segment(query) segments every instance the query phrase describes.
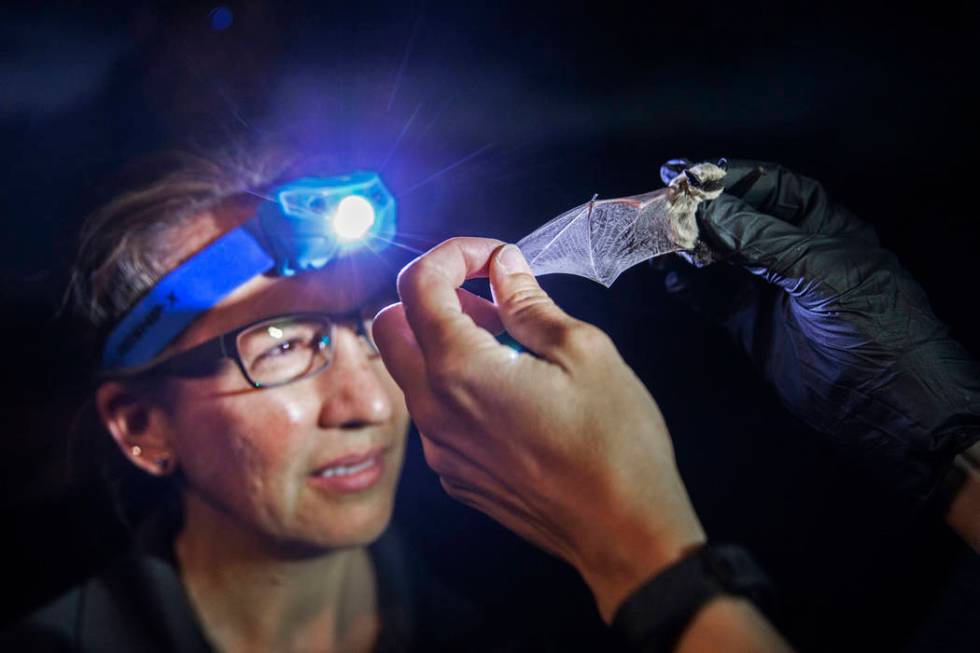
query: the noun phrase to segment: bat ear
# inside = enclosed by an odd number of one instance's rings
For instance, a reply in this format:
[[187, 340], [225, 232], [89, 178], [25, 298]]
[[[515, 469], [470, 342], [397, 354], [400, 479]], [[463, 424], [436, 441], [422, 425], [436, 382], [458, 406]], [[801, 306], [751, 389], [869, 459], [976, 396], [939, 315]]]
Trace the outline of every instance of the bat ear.
[[680, 159], [671, 159], [660, 167], [660, 176], [663, 183], [667, 185], [682, 172], [691, 166], [691, 162], [686, 159], [678, 158]]

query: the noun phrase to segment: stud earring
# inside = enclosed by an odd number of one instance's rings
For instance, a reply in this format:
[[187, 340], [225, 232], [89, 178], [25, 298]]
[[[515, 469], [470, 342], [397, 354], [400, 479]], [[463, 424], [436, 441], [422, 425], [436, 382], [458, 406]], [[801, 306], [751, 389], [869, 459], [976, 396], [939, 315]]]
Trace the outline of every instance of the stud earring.
[[130, 451], [133, 456], [138, 457], [142, 455], [142, 449], [139, 445], [135, 445], [131, 447]]

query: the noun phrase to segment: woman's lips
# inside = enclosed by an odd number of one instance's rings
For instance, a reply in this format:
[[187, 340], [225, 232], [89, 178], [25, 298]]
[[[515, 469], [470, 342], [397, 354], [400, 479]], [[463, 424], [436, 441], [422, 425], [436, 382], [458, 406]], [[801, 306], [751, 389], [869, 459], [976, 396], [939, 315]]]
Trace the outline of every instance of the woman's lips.
[[311, 482], [317, 486], [345, 493], [363, 491], [375, 485], [383, 477], [385, 448], [378, 447], [366, 453], [349, 455], [334, 460], [319, 468], [311, 474]]

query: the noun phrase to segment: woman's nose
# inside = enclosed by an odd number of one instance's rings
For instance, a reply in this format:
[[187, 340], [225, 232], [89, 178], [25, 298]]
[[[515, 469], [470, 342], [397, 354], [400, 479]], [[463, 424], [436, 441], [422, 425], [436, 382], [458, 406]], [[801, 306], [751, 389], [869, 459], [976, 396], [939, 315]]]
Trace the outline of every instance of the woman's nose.
[[333, 356], [330, 368], [317, 377], [324, 391], [320, 416], [320, 425], [325, 428], [355, 428], [383, 423], [392, 417], [394, 406], [391, 384], [385, 383], [384, 370], [376, 352], [355, 330], [345, 326], [337, 326], [334, 335]]

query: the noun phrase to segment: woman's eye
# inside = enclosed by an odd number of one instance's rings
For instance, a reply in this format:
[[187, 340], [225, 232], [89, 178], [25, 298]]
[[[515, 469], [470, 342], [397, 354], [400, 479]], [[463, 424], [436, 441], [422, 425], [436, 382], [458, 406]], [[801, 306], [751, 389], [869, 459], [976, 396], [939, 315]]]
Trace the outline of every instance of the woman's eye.
[[272, 359], [281, 358], [298, 352], [303, 348], [304, 343], [298, 339], [292, 339], [279, 342], [274, 346], [268, 349], [258, 356], [255, 362], [259, 363], [267, 359]]

